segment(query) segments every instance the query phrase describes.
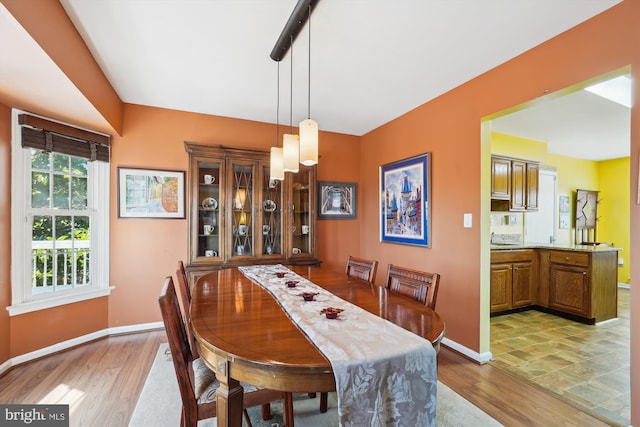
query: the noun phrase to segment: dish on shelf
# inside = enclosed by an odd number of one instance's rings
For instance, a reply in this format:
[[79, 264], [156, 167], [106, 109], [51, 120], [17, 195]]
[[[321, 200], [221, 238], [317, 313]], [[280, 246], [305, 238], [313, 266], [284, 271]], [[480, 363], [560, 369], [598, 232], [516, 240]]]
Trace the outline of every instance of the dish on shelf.
[[203, 208], [208, 209], [215, 209], [219, 206], [218, 205], [217, 201], [213, 198], [209, 197], [204, 199], [203, 200], [201, 204]]
[[276, 207], [276, 203], [274, 201], [270, 200], [265, 200], [263, 203], [263, 207], [266, 212], [271, 212], [275, 211]]

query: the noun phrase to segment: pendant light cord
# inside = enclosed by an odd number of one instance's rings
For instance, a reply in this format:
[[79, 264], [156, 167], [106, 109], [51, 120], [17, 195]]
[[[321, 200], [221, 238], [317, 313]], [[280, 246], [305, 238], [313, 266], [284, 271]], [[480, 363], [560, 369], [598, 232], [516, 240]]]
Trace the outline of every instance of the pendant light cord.
[[311, 59], [311, 5], [309, 5], [308, 20], [308, 117], [306, 118], [310, 119], [310, 85], [311, 85], [310, 81]]
[[279, 147], [279, 117], [280, 95], [280, 61], [277, 61], [277, 102], [276, 123], [276, 147]]
[[292, 127], [292, 123], [293, 95], [293, 90], [292, 92], [293, 84], [293, 36], [291, 36], [290, 55], [290, 134], [293, 134]]

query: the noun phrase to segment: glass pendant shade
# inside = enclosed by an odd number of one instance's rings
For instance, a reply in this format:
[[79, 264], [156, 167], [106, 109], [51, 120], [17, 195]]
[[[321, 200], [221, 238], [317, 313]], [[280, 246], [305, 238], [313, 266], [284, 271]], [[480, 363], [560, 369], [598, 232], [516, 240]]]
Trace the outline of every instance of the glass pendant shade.
[[311, 166], [318, 163], [318, 123], [309, 118], [299, 123], [300, 143], [300, 163], [306, 166]]
[[275, 180], [284, 180], [283, 148], [279, 147], [271, 147], [270, 166], [270, 179]]
[[299, 139], [298, 135], [290, 134], [285, 134], [283, 140], [284, 171], [289, 172], [297, 173], [299, 171], [300, 151]]

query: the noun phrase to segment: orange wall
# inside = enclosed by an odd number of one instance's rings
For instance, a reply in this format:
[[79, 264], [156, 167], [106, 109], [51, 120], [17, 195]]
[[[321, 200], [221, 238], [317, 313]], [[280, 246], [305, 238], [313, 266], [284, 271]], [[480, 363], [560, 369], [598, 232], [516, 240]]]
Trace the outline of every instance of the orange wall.
[[41, 310], [12, 317], [10, 330], [11, 342], [11, 357], [22, 355], [32, 351], [85, 335], [92, 332], [104, 330], [107, 326], [108, 297], [103, 297], [77, 303], [64, 305], [56, 308]]
[[[274, 144], [275, 126], [270, 124], [126, 104], [124, 109], [123, 136], [112, 138], [111, 247], [111, 282], [115, 287], [109, 300], [109, 325], [113, 327], [161, 320], [156, 302], [164, 277], [174, 273], [177, 259], [187, 259], [187, 220], [163, 219], [118, 219], [117, 214], [117, 167], [139, 167], [181, 170], [188, 169], [188, 156], [184, 146], [184, 141], [240, 147], [261, 148], [267, 150]], [[318, 174], [320, 180], [340, 180], [356, 182], [358, 177], [359, 138], [331, 133], [321, 133]], [[347, 254], [359, 252], [358, 221], [324, 221], [318, 223], [319, 243], [319, 258], [328, 266], [343, 265]]]

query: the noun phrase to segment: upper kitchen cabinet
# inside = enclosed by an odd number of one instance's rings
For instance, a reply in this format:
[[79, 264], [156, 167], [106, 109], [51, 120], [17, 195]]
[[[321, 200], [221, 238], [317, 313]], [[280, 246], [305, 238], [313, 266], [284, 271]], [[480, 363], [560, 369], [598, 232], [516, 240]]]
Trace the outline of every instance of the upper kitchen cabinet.
[[315, 223], [316, 188], [314, 167], [301, 169], [297, 174], [287, 173], [284, 181], [269, 180], [269, 153], [264, 151], [188, 143], [184, 145], [189, 155], [188, 217], [189, 221], [189, 261], [187, 268], [193, 276], [194, 272], [254, 263], [316, 264]]
[[511, 160], [507, 158], [495, 156], [492, 156], [491, 161], [491, 200], [510, 200], [511, 196]]
[[535, 162], [499, 156], [492, 156], [491, 181], [492, 185], [491, 198], [491, 207], [492, 211], [534, 211], [538, 209], [538, 194], [539, 164]]

